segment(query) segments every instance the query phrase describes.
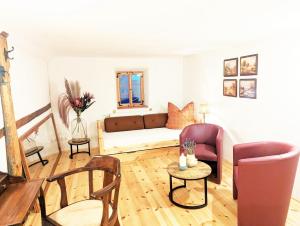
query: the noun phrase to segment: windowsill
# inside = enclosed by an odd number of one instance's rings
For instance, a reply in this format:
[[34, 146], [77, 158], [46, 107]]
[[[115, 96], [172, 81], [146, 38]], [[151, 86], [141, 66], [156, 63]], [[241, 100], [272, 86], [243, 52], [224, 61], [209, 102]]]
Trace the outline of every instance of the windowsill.
[[148, 108], [148, 106], [146, 105], [140, 105], [136, 106], [118, 106], [117, 109], [129, 109], [144, 108]]

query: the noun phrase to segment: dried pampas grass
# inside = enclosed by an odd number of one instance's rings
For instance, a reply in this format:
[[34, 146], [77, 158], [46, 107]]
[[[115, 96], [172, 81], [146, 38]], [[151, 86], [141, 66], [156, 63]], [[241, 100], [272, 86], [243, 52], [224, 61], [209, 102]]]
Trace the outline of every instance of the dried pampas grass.
[[91, 100], [95, 98], [94, 97], [93, 95], [87, 92], [86, 91], [82, 97], [81, 96], [81, 89], [78, 81], [73, 82], [71, 81], [69, 82], [66, 78], [65, 80], [65, 85], [66, 93], [61, 94], [58, 98], [58, 106], [60, 118], [62, 119], [64, 125], [68, 128], [69, 126], [69, 113], [71, 108], [78, 114], [82, 113], [84, 111], [92, 105], [95, 101]]
[[71, 85], [69, 85], [71, 90], [72, 96], [73, 99], [78, 98], [80, 98], [80, 93], [81, 91], [80, 86], [78, 81], [74, 81], [76, 82], [72, 82], [68, 83]]
[[70, 110], [72, 107], [71, 103], [73, 103], [75, 99], [80, 97], [80, 86], [78, 81], [74, 82], [69, 82], [66, 78], [65, 81], [65, 85], [66, 93], [61, 94], [58, 98], [58, 106], [60, 118], [62, 119], [64, 125], [68, 128], [69, 126], [69, 114]]
[[68, 128], [69, 128], [69, 113], [71, 108], [71, 104], [70, 104], [68, 96], [65, 94], [61, 94], [58, 99], [58, 105], [59, 115], [62, 120], [64, 125]]

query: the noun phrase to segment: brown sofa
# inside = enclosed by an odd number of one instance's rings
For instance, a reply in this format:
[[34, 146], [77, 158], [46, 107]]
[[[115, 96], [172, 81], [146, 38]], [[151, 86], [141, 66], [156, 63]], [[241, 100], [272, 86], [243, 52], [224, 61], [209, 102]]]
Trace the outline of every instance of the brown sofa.
[[[157, 114], [151, 114], [141, 115], [127, 116], [113, 117], [105, 118], [103, 122], [101, 121], [97, 121], [98, 131], [99, 150], [101, 154], [106, 153], [104, 154], [114, 153], [127, 152], [141, 150], [156, 148], [171, 146], [177, 146], [179, 143], [179, 135], [176, 139], [166, 140], [156, 142], [156, 141], [144, 143], [139, 143], [139, 138], [136, 138], [136, 144], [127, 145], [123, 145], [117, 144], [115, 147], [105, 148], [104, 142], [105, 142], [103, 134], [104, 132], [107, 137], [110, 133], [121, 137], [123, 134], [119, 132], [132, 131], [137, 131], [153, 129], [161, 128], [165, 128], [168, 118], [168, 113], [159, 113]], [[163, 130], [158, 130], [159, 133]], [[166, 131], [170, 130], [168, 129], [162, 131]]]

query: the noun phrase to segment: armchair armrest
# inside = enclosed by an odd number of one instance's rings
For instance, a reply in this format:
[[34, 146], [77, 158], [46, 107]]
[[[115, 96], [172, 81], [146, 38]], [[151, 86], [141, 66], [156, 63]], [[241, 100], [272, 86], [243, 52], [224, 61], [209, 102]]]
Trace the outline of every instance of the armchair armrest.
[[240, 159], [251, 158], [261, 157], [275, 155], [286, 153], [292, 146], [288, 144], [276, 142], [256, 142], [254, 143], [250, 143], [240, 144], [234, 145], [233, 150], [233, 162], [235, 166], [238, 165], [238, 162]]
[[260, 157], [261, 154], [262, 156], [261, 147], [261, 143], [247, 143], [243, 144], [238, 144], [233, 146], [233, 163], [236, 167], [238, 165], [238, 161], [241, 159], [251, 158]]
[[[111, 200], [112, 190], [118, 187], [119, 188], [121, 175], [117, 175], [114, 181], [103, 188], [95, 192], [94, 192], [90, 195], [90, 199], [91, 198], [99, 200], [102, 200], [103, 206], [102, 219], [103, 225], [114, 225], [117, 219], [118, 214], [117, 211], [117, 202], [114, 201], [112, 204]], [[111, 205], [113, 210], [111, 216], [109, 216], [109, 214], [108, 205]], [[118, 193], [120, 191], [117, 191], [117, 193], [114, 194], [114, 198], [118, 199]]]
[[118, 175], [116, 179], [113, 182], [101, 189], [92, 193], [91, 193], [90, 197], [94, 199], [102, 200], [102, 198], [106, 195], [110, 194], [110, 193], [116, 186], [117, 185], [120, 183], [120, 175]]
[[78, 173], [85, 171], [87, 171], [91, 169], [87, 167], [80, 167], [82, 168], [78, 168], [67, 171], [53, 176], [47, 178], [48, 183], [49, 182], [52, 182], [57, 180], [62, 179], [67, 176], [68, 176]]
[[58, 181], [57, 182], [60, 188], [61, 193], [60, 206], [62, 208], [68, 206], [67, 189], [66, 191], [65, 177], [68, 176], [78, 173], [86, 171], [90, 171], [92, 169], [88, 167], [82, 167], [80, 168], [74, 169], [63, 173], [52, 176], [48, 178], [47, 179], [48, 182]]
[[218, 135], [217, 133], [216, 140], [216, 149], [218, 158], [222, 158], [223, 150], [223, 136], [224, 132], [222, 128], [219, 128]]

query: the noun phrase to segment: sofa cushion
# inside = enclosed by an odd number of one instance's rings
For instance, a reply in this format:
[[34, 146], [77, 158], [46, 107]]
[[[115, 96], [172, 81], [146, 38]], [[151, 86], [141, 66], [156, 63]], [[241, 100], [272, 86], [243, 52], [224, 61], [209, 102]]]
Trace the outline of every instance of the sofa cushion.
[[189, 103], [181, 110], [175, 105], [169, 102], [168, 105], [168, 120], [166, 126], [167, 128], [172, 129], [181, 129], [188, 125], [193, 124], [195, 123], [194, 116], [194, 103], [192, 102]]
[[198, 160], [216, 161], [217, 161], [217, 157], [215, 148], [213, 146], [204, 144], [197, 144], [195, 150], [195, 155]]
[[166, 127], [166, 125], [168, 118], [168, 114], [166, 113], [160, 113], [156, 114], [148, 114], [143, 116], [144, 120], [145, 129], [157, 128], [161, 128]]
[[105, 118], [104, 121], [105, 131], [108, 132], [113, 132], [126, 131], [135, 130], [144, 129], [144, 125], [143, 116], [137, 115], [135, 116], [131, 116], [113, 117]]

